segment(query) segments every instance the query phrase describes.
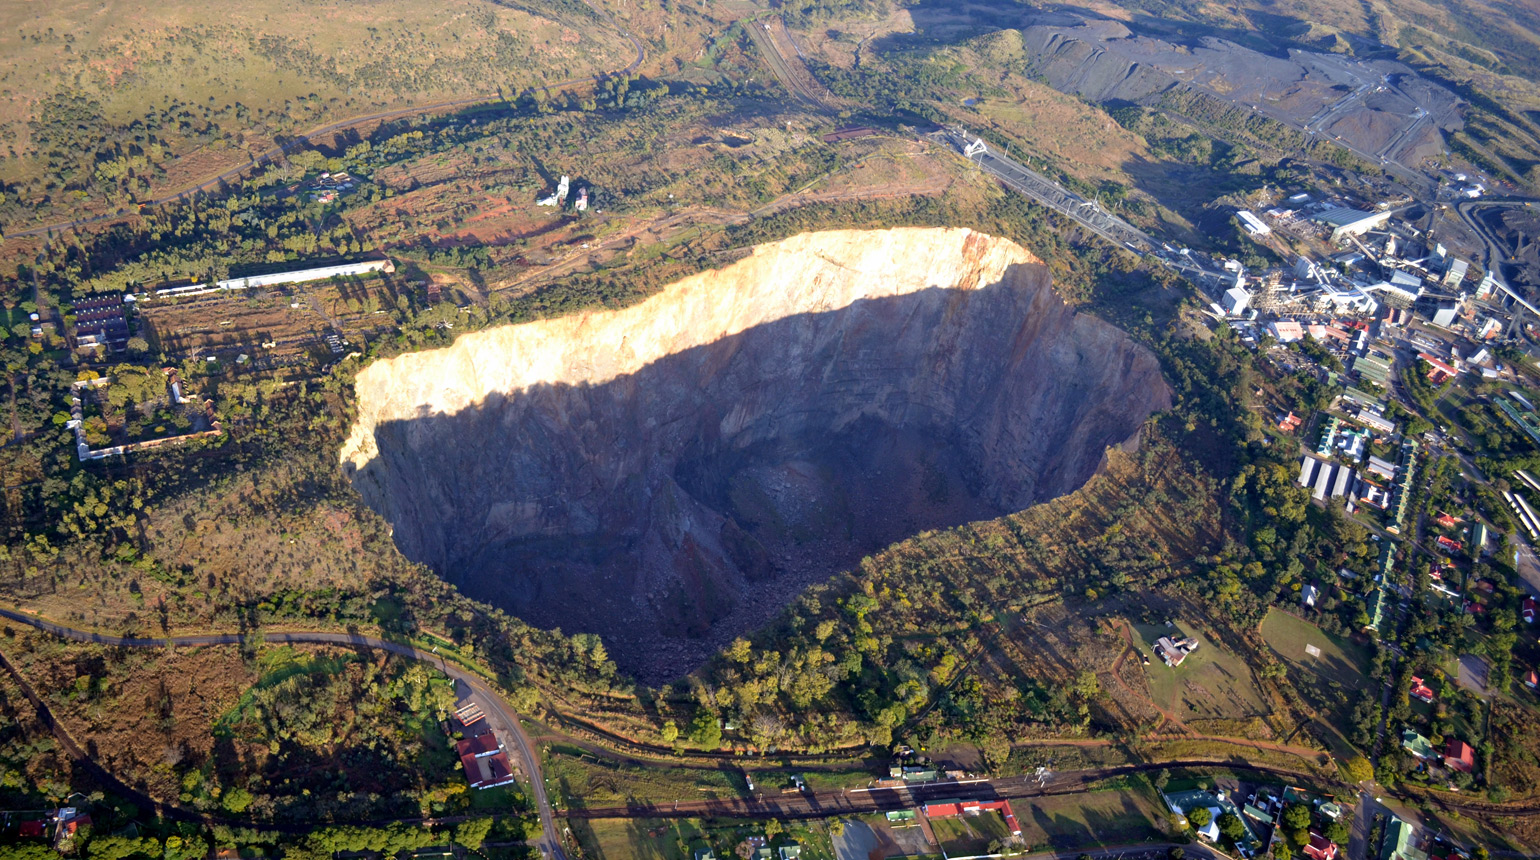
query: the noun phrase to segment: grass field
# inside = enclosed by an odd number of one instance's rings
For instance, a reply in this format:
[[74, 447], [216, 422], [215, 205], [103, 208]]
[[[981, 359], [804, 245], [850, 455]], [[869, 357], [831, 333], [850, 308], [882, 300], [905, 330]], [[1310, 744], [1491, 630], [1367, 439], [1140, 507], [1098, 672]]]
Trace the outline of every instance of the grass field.
[[1289, 676], [1307, 699], [1323, 716], [1315, 723], [1339, 754], [1345, 754], [1352, 749], [1341, 729], [1346, 725], [1353, 692], [1366, 682], [1372, 658], [1367, 648], [1351, 641], [1329, 635], [1310, 622], [1273, 608], [1262, 622], [1261, 633], [1269, 648], [1290, 667]]
[[[605, 860], [692, 860], [697, 850], [711, 848], [718, 858], [732, 858], [746, 838], [765, 836], [762, 824], [708, 820], [616, 819], [581, 820], [572, 818], [568, 823], [585, 856]], [[773, 849], [793, 843], [802, 847], [801, 857], [811, 860], [834, 860], [832, 841], [823, 821], [805, 823], [785, 822], [783, 833], [768, 842]]]
[[1163, 838], [1160, 824], [1165, 817], [1161, 806], [1151, 790], [1143, 786], [1133, 789], [1113, 791], [1096, 791], [1069, 797], [1051, 797], [1028, 801], [1014, 801], [1013, 807], [1022, 830], [1021, 842], [1030, 850], [1065, 849], [1097, 845], [1125, 844]]
[[623, 804], [631, 799], [661, 801], [722, 799], [741, 796], [747, 789], [742, 777], [737, 771], [684, 768], [643, 767], [602, 760], [578, 748], [560, 744], [545, 747], [543, 768], [561, 806], [599, 807]]
[[1370, 666], [1371, 656], [1367, 648], [1347, 640], [1328, 635], [1315, 625], [1291, 614], [1274, 609], [1268, 613], [1261, 627], [1262, 636], [1270, 648], [1291, 666], [1304, 669], [1325, 679], [1345, 685], [1352, 685], [1360, 682]]
[[944, 853], [948, 856], [970, 856], [988, 853], [991, 841], [1005, 841], [1011, 837], [1000, 812], [987, 811], [980, 814], [953, 818], [932, 818], [930, 822], [931, 830]]
[[1202, 643], [1179, 667], [1168, 667], [1151, 653], [1151, 664], [1145, 669], [1152, 697], [1156, 703], [1182, 719], [1242, 719], [1266, 713], [1267, 708], [1253, 682], [1250, 669], [1240, 657], [1225, 650], [1199, 632], [1178, 624], [1175, 628], [1153, 623], [1136, 623], [1134, 627], [1150, 649], [1160, 637], [1191, 634]]

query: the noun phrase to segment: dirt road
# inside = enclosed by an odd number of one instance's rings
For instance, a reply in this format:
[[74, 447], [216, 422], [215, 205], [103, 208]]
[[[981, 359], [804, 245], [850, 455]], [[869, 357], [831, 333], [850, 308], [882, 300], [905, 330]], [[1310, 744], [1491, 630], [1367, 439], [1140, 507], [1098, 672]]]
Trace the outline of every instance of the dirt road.
[[[498, 101], [505, 96], [500, 92], [491, 93], [351, 117], [321, 126], [291, 139], [215, 176], [141, 204], [131, 212], [123, 210], [75, 220], [5, 232], [4, 237], [21, 237], [43, 235], [84, 226], [109, 223], [131, 217], [141, 211], [184, 199], [239, 177], [249, 171], [276, 161], [295, 148], [310, 144], [312, 140], [354, 127], [416, 114], [434, 113]], [[625, 68], [588, 77], [574, 78], [535, 88], [544, 91], [586, 83], [598, 83], [608, 76], [634, 73], [645, 59], [645, 50], [641, 43], [626, 30], [620, 30], [636, 51], [636, 56]], [[602, 10], [591, 7], [603, 17]]]

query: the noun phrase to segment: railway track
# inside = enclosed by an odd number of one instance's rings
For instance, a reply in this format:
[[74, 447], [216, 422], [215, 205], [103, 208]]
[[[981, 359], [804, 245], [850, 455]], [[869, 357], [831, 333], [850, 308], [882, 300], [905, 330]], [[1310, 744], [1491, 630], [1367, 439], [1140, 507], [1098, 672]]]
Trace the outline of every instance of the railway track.
[[[1220, 768], [1289, 779], [1319, 781], [1319, 775], [1305, 770], [1239, 762], [1227, 755], [1206, 759], [1185, 759], [1145, 762], [1058, 773], [1042, 782], [1026, 777], [968, 780], [900, 787], [831, 791], [697, 801], [634, 801], [623, 806], [566, 809], [562, 815], [571, 819], [700, 817], [812, 819], [907, 808], [927, 801], [948, 798], [979, 799], [1027, 799], [1081, 794], [1104, 780], [1164, 769]], [[355, 633], [294, 631], [257, 634], [266, 642], [330, 644], [375, 649], [434, 664], [458, 681], [465, 683], [516, 727], [513, 739], [525, 761], [544, 832], [534, 843], [550, 860], [565, 860], [553, 810], [547, 798], [538, 756], [515, 715], [479, 676], [455, 664], [406, 644]], [[1, 617], [69, 640], [131, 648], [191, 647], [243, 643], [248, 636], [235, 633], [172, 637], [123, 637], [72, 628], [11, 609], [0, 608]], [[156, 799], [136, 790], [103, 768], [73, 739], [22, 677], [0, 654], [0, 667], [16, 677], [39, 716], [57, 734], [70, 757], [88, 768], [107, 784], [166, 816], [195, 821], [227, 823]], [[1419, 794], [1432, 803], [1463, 814], [1523, 817], [1540, 816], [1540, 801], [1511, 805]], [[434, 819], [399, 819], [403, 821], [430, 822]]]

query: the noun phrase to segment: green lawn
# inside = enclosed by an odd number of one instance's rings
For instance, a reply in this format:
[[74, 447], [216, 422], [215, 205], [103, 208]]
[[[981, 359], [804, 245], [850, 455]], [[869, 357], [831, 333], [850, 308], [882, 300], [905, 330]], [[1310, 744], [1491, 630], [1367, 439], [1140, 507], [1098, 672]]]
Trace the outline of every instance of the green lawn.
[[1010, 835], [1006, 828], [1002, 815], [997, 812], [984, 812], [977, 815], [954, 818], [931, 818], [931, 828], [937, 841], [947, 856], [969, 856], [987, 853], [991, 841], [1008, 839]]
[[[695, 850], [709, 846], [723, 860], [735, 858], [735, 848], [749, 836], [764, 835], [763, 822], [689, 819], [681, 820], [643, 819], [569, 819], [567, 824], [582, 847], [585, 856], [602, 860], [693, 860]], [[782, 822], [785, 831], [769, 842], [772, 848], [791, 843], [801, 845], [803, 860], [834, 860], [832, 841], [824, 821]]]
[[1123, 844], [1162, 839], [1159, 823], [1166, 817], [1151, 789], [1145, 788], [1116, 791], [1096, 791], [1070, 796], [1013, 801], [1012, 805], [1022, 831], [1021, 839], [1031, 850], [1070, 849], [1086, 846]]
[[[1252, 682], [1250, 669], [1240, 657], [1223, 649], [1193, 629], [1184, 627], [1178, 622], [1177, 627], [1167, 627], [1163, 624], [1134, 624], [1135, 628], [1145, 641], [1151, 663], [1145, 669], [1153, 701], [1184, 719], [1243, 719], [1267, 713], [1267, 707]], [[1178, 667], [1170, 667], [1153, 654], [1153, 645], [1162, 636], [1180, 637], [1190, 633], [1202, 643]]]
[[599, 758], [579, 748], [553, 743], [542, 752], [544, 774], [548, 777], [554, 800], [562, 806], [597, 807], [620, 805], [632, 799], [655, 801], [723, 799], [742, 796], [747, 789], [740, 775], [714, 768], [643, 767]]
[[[1345, 685], [1355, 685], [1361, 682], [1371, 664], [1371, 657], [1367, 648], [1347, 640], [1328, 635], [1317, 626], [1296, 616], [1273, 608], [1265, 618], [1261, 628], [1262, 636], [1270, 648], [1282, 659], [1294, 667], [1304, 669], [1325, 679]], [[1306, 647], [1314, 647], [1320, 654], [1308, 652]]]
[[1345, 639], [1329, 635], [1313, 624], [1289, 613], [1272, 608], [1261, 626], [1262, 635], [1269, 648], [1289, 666], [1289, 677], [1304, 696], [1321, 714], [1315, 722], [1339, 757], [1350, 754], [1353, 748], [1342, 731], [1347, 724], [1354, 691], [1366, 683], [1372, 657], [1367, 648]]

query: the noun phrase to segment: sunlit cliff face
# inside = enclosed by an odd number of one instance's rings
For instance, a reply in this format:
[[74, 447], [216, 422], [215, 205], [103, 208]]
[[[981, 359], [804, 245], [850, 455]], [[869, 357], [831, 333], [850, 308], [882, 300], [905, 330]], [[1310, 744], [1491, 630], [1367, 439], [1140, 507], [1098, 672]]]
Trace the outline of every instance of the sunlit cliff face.
[[917, 532], [1000, 515], [1073, 490], [1095, 473], [1107, 446], [1133, 442], [1145, 417], [1169, 403], [1155, 358], [1121, 331], [1065, 307], [1052, 292], [1046, 267], [1016, 244], [969, 230], [913, 229], [811, 233], [762, 247], [732, 266], [684, 279], [640, 304], [463, 335], [452, 347], [375, 362], [357, 377], [359, 416], [340, 458], [365, 500], [389, 520], [402, 553], [431, 566], [470, 594], [536, 623], [604, 634], [621, 665], [655, 681], [687, 671], [723, 642], [766, 621], [799, 591], [881, 547]]

